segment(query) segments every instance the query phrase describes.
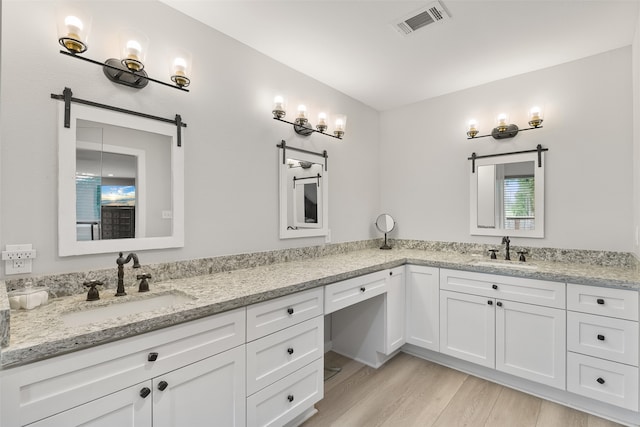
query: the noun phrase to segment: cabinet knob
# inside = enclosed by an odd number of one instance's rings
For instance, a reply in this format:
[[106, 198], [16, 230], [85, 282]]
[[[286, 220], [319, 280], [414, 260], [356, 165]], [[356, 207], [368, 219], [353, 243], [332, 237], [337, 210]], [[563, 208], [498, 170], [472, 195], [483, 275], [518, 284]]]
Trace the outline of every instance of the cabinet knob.
[[289, 402], [293, 402], [294, 398], [294, 396], [293, 395], [289, 395], [288, 394], [287, 399]]
[[488, 302], [488, 305], [493, 305], [493, 301], [492, 300], [488, 300], [487, 304]]
[[605, 336], [600, 334], [598, 334], [597, 337], [598, 340], [603, 341], [605, 340]]
[[151, 390], [147, 387], [145, 387], [141, 389], [139, 394], [142, 398], [146, 398], [151, 392]]
[[599, 377], [596, 381], [600, 384], [604, 384], [605, 382], [605, 380], [603, 378]]
[[287, 313], [290, 315], [292, 315], [294, 313], [294, 309], [290, 307], [290, 308], [287, 309]]
[[502, 305], [502, 302], [498, 301], [496, 304], [497, 306], [502, 307], [503, 303]]
[[394, 274], [393, 273], [391, 270], [389, 273], [390, 276]]
[[604, 305], [605, 302], [604, 299], [600, 298], [597, 299], [597, 304], [602, 305]]
[[152, 352], [148, 354], [148, 361], [152, 362], [156, 361], [158, 357], [158, 353], [156, 352]]
[[493, 284], [492, 287], [492, 289], [496, 290], [498, 289], [498, 285], [497, 284]]
[[160, 391], [164, 391], [168, 386], [168, 384], [167, 382], [163, 380], [158, 383], [158, 388]]
[[365, 287], [361, 287], [360, 290], [361, 292], [365, 292], [366, 290], [366, 288]]
[[288, 348], [287, 351], [289, 355], [292, 355], [294, 353], [294, 349], [292, 348]]

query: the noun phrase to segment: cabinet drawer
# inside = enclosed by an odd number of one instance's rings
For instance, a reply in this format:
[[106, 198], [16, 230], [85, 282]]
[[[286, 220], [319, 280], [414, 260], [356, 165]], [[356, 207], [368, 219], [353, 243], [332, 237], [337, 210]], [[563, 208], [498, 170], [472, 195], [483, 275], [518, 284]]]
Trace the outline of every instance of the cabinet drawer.
[[250, 395], [317, 359], [322, 357], [324, 346], [324, 319], [322, 315], [262, 338], [247, 344], [247, 394]]
[[251, 341], [301, 322], [308, 320], [323, 313], [323, 288], [318, 288], [255, 304], [247, 307], [247, 341]]
[[638, 311], [638, 292], [631, 290], [572, 284], [567, 284], [567, 309], [576, 311], [637, 321], [639, 320]]
[[587, 314], [568, 311], [567, 316], [567, 334], [568, 340], [567, 344], [568, 350], [588, 355], [637, 366], [638, 362], [638, 337], [639, 330], [637, 322]]
[[282, 426], [299, 416], [323, 398], [323, 359], [320, 358], [281, 380], [247, 398], [247, 427], [262, 426]]
[[566, 305], [565, 288], [564, 283], [497, 275], [445, 269], [441, 269], [440, 278], [440, 289], [484, 296], [494, 298], [564, 309]]
[[[24, 425], [146, 380], [245, 343], [245, 308], [228, 312], [174, 326], [156, 331], [60, 356], [53, 359], [38, 362], [13, 369], [3, 375], [0, 392], [2, 405], [1, 414], [5, 408], [18, 408], [19, 424]], [[150, 353], [158, 353], [155, 361], [150, 360]], [[4, 420], [0, 414], [0, 423]]]
[[634, 411], [638, 411], [638, 368], [570, 352], [567, 355], [567, 390], [571, 392]]
[[381, 294], [386, 293], [386, 278], [390, 275], [387, 270], [374, 273], [325, 286], [325, 315]]

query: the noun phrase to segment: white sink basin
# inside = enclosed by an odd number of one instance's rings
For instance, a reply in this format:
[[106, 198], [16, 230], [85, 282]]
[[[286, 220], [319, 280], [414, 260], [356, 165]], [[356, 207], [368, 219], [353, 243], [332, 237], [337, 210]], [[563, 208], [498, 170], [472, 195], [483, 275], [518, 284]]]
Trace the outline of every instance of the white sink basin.
[[83, 310], [77, 311], [73, 311], [62, 314], [62, 319], [66, 326], [79, 326], [91, 323], [102, 322], [124, 316], [151, 311], [157, 309], [179, 305], [193, 300], [185, 295], [174, 293], [169, 293], [149, 297], [142, 299], [131, 300], [122, 302], [118, 302], [108, 305], [96, 307], [89, 307]]
[[474, 265], [490, 267], [501, 268], [510, 268], [532, 270], [537, 270], [538, 266], [534, 264], [528, 264], [516, 261], [491, 261], [481, 260], [483, 261], [478, 260], [473, 262]]

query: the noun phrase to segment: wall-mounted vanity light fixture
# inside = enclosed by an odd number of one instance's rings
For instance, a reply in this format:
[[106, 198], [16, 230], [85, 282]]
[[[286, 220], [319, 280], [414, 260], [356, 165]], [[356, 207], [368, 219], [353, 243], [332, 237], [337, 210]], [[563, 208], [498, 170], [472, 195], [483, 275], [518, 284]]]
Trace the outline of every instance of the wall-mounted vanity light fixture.
[[497, 116], [496, 123], [496, 127], [493, 128], [491, 134], [489, 134], [478, 136], [478, 122], [474, 119], [469, 121], [467, 133], [468, 139], [476, 139], [491, 136], [495, 139], [502, 139], [515, 137], [519, 131], [533, 130], [534, 129], [542, 128], [543, 116], [539, 107], [533, 107], [529, 112], [529, 128], [519, 129], [517, 125], [513, 124], [509, 124], [509, 118], [507, 114], [502, 113]]
[[318, 120], [315, 130], [309, 122], [306, 106], [302, 104], [298, 106], [296, 116], [293, 123], [283, 119], [286, 115], [286, 102], [282, 96], [275, 96], [272, 111], [273, 119], [293, 125], [295, 132], [303, 136], [307, 136], [315, 132], [341, 140], [345, 133], [346, 123], [346, 115], [335, 115], [335, 123], [333, 135], [326, 133], [328, 126], [328, 118], [325, 112], [318, 113]]
[[106, 77], [113, 82], [140, 89], [146, 86], [150, 81], [187, 92], [190, 80], [187, 76], [191, 60], [190, 55], [186, 54], [176, 57], [173, 62], [170, 78], [174, 85], [149, 77], [144, 69], [144, 62], [149, 43], [148, 37], [136, 30], [124, 30], [120, 35], [121, 59], [112, 58], [108, 59], [103, 63], [80, 55], [88, 50], [88, 38], [91, 19], [87, 16], [83, 16], [76, 11], [72, 14], [66, 14], [58, 18], [58, 41], [67, 51], [61, 49], [59, 53], [101, 66]]

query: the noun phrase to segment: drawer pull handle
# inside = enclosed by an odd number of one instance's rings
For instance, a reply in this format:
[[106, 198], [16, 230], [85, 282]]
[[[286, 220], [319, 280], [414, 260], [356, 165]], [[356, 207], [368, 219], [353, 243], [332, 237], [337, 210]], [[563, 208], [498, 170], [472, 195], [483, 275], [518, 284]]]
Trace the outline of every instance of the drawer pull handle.
[[596, 381], [600, 384], [604, 384], [605, 382], [605, 380], [603, 378], [599, 377]]
[[600, 334], [598, 334], [597, 337], [598, 340], [603, 341], [605, 340], [605, 336]]
[[168, 387], [168, 383], [165, 381], [160, 381], [158, 385], [158, 389], [161, 391], [163, 391]]
[[294, 311], [294, 309], [293, 308], [289, 308], [288, 307], [287, 312], [289, 315], [293, 315]]
[[493, 305], [493, 301], [492, 300], [488, 300], [487, 304], [488, 302], [488, 305]]
[[293, 395], [289, 395], [288, 394], [287, 399], [289, 402], [293, 402], [294, 398], [294, 396]]
[[140, 390], [140, 395], [142, 398], [146, 398], [151, 392], [151, 390], [147, 387], [145, 387]]
[[605, 302], [604, 299], [600, 298], [597, 299], [597, 304], [602, 305], [604, 305]]
[[288, 348], [287, 351], [289, 355], [292, 355], [294, 353], [294, 349], [292, 348]]
[[495, 291], [496, 290], [498, 289], [498, 285], [497, 284], [493, 284], [492, 287]]
[[503, 303], [502, 305], [502, 302], [498, 301], [496, 304], [497, 306], [502, 307]]
[[153, 362], [157, 360], [158, 356], [158, 353], [156, 352], [152, 352], [148, 354], [148, 360], [149, 362]]
[[360, 290], [361, 292], [365, 292], [366, 290], [366, 288], [365, 287], [361, 287]]

